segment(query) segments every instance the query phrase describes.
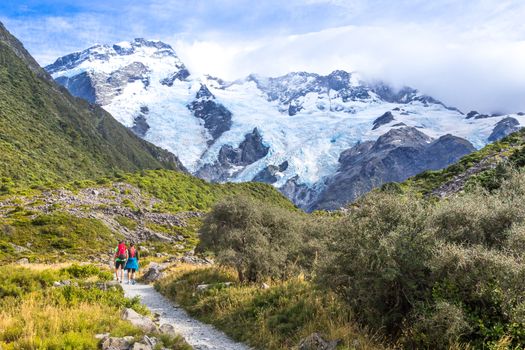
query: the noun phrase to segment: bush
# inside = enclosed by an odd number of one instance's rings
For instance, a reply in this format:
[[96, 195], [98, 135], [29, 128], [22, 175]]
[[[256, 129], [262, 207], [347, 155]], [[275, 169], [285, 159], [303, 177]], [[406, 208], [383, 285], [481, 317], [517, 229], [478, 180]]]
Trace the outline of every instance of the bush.
[[201, 243], [199, 248], [203, 250], [208, 249], [216, 254], [218, 262], [235, 268], [241, 281], [258, 281], [268, 278], [279, 279], [288, 277], [298, 270], [297, 261], [301, 239], [300, 224], [288, 210], [262, 203], [248, 197], [239, 196], [227, 198], [216, 205], [205, 219], [201, 231]]
[[353, 308], [361, 321], [377, 329], [384, 328], [391, 334], [397, 334], [406, 315], [411, 312], [416, 302], [429, 297], [432, 283], [428, 278], [429, 268], [426, 263], [432, 251], [433, 242], [424, 229], [424, 220], [427, 210], [421, 201], [411, 198], [400, 198], [392, 194], [374, 193], [364, 198], [352, 212], [338, 224], [338, 237], [331, 248], [332, 258], [327, 260], [320, 276], [321, 284], [329, 286], [342, 295]]

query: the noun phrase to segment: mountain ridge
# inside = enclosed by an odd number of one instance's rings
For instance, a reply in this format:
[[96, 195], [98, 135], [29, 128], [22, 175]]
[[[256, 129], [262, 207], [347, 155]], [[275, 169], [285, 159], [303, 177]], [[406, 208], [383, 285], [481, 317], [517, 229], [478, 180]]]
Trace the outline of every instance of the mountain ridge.
[[[210, 76], [193, 76], [170, 45], [155, 41], [136, 39], [130, 42], [112, 45], [99, 45], [59, 59], [47, 68], [58, 82], [68, 87], [73, 94], [79, 95], [84, 91], [90, 91], [92, 100], [99, 103], [122, 123], [147, 140], [171, 151], [178, 156], [190, 172], [211, 181], [243, 182], [257, 180], [273, 184], [304, 208], [312, 206], [311, 200], [320, 195], [340, 167], [339, 160], [342, 153], [366, 141], [375, 141], [390, 130], [406, 127], [416, 128], [433, 139], [450, 134], [465, 140], [478, 149], [486, 145], [498, 122], [505, 118], [513, 118], [517, 121], [500, 126], [495, 138], [503, 137], [525, 123], [525, 116], [519, 114], [507, 115], [492, 115], [485, 118], [474, 117], [409, 87], [394, 89], [384, 82], [364, 82], [358, 74], [338, 70], [326, 75], [304, 72], [292, 72], [279, 77], [264, 77], [255, 74], [230, 82]], [[259, 131], [261, 144], [269, 149], [267, 154], [248, 163], [236, 164], [222, 161], [225, 150], [243, 149], [247, 144], [243, 139], [255, 129]], [[307, 204], [299, 200], [305, 190], [314, 191]], [[286, 162], [287, 166], [281, 171], [274, 171]], [[380, 178], [376, 182], [383, 183], [388, 180]], [[465, 155], [457, 153], [452, 159]], [[415, 174], [412, 170], [404, 178]], [[114, 47], [127, 47], [124, 51]]]

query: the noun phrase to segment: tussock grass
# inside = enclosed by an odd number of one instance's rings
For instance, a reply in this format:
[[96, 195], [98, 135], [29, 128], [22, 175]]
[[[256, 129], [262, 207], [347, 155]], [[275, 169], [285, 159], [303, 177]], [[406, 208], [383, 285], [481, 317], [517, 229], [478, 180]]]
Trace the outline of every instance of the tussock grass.
[[[352, 313], [339, 299], [335, 294], [317, 289], [314, 285], [300, 278], [291, 279], [287, 281], [270, 283], [270, 289], [263, 289], [255, 284], [240, 284], [235, 270], [213, 267], [195, 267], [182, 265], [169, 272], [169, 276], [156, 285], [161, 292], [184, 307], [189, 313], [205, 322], [212, 324], [234, 338], [261, 349], [290, 349], [298, 345], [301, 339], [316, 331], [329, 339], [342, 339], [341, 349], [382, 349], [378, 339], [374, 339], [352, 321]], [[196, 292], [196, 286], [203, 283], [212, 284], [211, 288], [201, 292]], [[226, 287], [223, 282], [233, 282], [232, 287]]]
[[[115, 288], [105, 291], [98, 289], [95, 283], [111, 279], [111, 272], [99, 268], [93, 265], [61, 265], [45, 269], [41, 265], [28, 268], [10, 265], [0, 267], [0, 348], [5, 349], [97, 349], [100, 343], [94, 336], [100, 333], [109, 333], [113, 336], [133, 336], [138, 340], [145, 333], [120, 317], [123, 307], [130, 307], [143, 314], [149, 313], [138, 300], [125, 298], [120, 288]], [[162, 343], [172, 349], [190, 349], [180, 337], [172, 338], [163, 336]], [[54, 288], [53, 281], [68, 280], [72, 285]]]

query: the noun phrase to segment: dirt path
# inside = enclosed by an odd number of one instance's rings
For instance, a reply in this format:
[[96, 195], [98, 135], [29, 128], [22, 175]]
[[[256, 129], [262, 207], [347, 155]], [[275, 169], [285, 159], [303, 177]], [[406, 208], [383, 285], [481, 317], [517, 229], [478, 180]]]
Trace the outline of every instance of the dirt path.
[[160, 324], [168, 323], [174, 326], [176, 331], [195, 349], [200, 350], [247, 350], [251, 348], [243, 344], [235, 342], [223, 333], [217, 330], [213, 327], [196, 320], [188, 315], [184, 310], [171, 302], [155, 290], [153, 286], [140, 284], [132, 285], [122, 284], [127, 297], [132, 297], [139, 296], [143, 304], [147, 306], [152, 312], [160, 314]]

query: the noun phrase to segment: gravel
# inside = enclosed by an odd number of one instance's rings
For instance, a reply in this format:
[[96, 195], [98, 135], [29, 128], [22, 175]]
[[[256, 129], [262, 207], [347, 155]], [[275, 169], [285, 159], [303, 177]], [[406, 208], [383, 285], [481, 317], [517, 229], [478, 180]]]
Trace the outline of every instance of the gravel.
[[183, 309], [169, 301], [154, 289], [153, 286], [140, 284], [132, 285], [122, 284], [127, 297], [132, 297], [139, 296], [143, 304], [147, 306], [152, 312], [160, 314], [159, 324], [171, 324], [180, 335], [196, 350], [247, 350], [251, 348], [241, 343], [235, 342], [226, 335], [208, 324], [205, 324], [189, 316]]

